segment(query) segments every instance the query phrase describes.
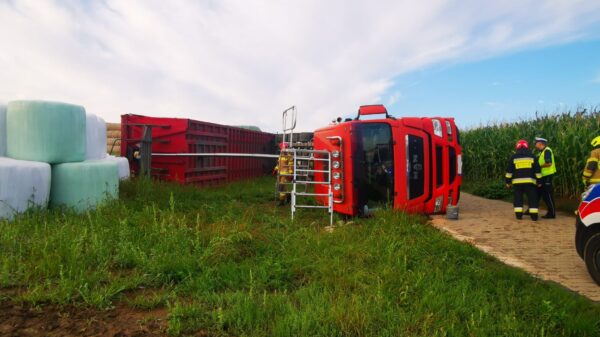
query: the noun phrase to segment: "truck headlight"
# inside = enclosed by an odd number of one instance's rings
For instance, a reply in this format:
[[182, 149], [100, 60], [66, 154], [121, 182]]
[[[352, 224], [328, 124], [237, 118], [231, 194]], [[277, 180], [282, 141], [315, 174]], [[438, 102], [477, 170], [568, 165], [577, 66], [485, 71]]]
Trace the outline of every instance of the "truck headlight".
[[434, 134], [439, 137], [441, 137], [443, 136], [442, 131], [442, 126], [441, 122], [437, 119], [432, 119]]

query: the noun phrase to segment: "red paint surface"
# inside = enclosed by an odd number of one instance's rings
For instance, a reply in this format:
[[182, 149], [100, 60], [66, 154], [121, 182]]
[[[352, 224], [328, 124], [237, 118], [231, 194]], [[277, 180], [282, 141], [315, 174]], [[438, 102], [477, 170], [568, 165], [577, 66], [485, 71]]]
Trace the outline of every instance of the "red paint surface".
[[[121, 155], [130, 158], [132, 153], [139, 145], [144, 127], [135, 124], [145, 124], [156, 125], [153, 129], [153, 136], [152, 153], [159, 153], [275, 153], [274, 134], [188, 119], [152, 117], [128, 114], [121, 116], [121, 130], [122, 138]], [[197, 157], [170, 157], [152, 156], [152, 176], [159, 179], [187, 184], [205, 185], [214, 185], [237, 180], [247, 179], [264, 175], [270, 173], [274, 165], [274, 160], [255, 158]], [[139, 166], [136, 161], [130, 159], [130, 164], [134, 173], [139, 172]]]

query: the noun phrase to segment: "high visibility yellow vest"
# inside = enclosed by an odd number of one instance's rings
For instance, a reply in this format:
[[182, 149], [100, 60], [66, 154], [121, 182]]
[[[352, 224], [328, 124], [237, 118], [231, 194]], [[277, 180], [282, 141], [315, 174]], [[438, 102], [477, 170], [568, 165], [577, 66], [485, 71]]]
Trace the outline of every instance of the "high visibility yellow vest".
[[[554, 157], [553, 152], [549, 147], [545, 147], [543, 151], [540, 154], [538, 158], [538, 162], [541, 168], [541, 173], [543, 177], [546, 176], [553, 174], [557, 172], [556, 167], [556, 165]], [[550, 151], [552, 161], [551, 166], [545, 167], [542, 166], [546, 163], [544, 157], [546, 151]]]

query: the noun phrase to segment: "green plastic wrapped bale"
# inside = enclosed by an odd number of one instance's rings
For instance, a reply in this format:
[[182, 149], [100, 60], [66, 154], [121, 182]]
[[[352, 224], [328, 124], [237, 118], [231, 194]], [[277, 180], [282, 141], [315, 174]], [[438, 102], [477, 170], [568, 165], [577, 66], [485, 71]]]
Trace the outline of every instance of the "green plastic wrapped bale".
[[52, 171], [50, 201], [50, 207], [59, 207], [66, 206], [80, 212], [95, 208], [99, 204], [105, 201], [118, 198], [119, 176], [117, 163], [110, 160], [94, 160], [75, 163], [67, 163], [52, 165]]
[[38, 101], [13, 101], [8, 104], [6, 120], [7, 124], [7, 156], [15, 159], [45, 162], [50, 164], [82, 161], [86, 159], [86, 116], [84, 107], [61, 103]]

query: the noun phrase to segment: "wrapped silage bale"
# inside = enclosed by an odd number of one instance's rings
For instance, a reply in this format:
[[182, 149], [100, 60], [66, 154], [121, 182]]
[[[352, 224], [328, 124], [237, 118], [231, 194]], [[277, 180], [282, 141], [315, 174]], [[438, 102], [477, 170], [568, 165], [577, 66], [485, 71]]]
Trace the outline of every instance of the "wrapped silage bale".
[[106, 124], [104, 120], [95, 114], [87, 113], [86, 116], [86, 160], [98, 160], [106, 157], [107, 141], [107, 135]]
[[119, 177], [118, 172], [118, 166], [116, 162], [104, 159], [102, 160], [96, 160], [72, 163], [57, 164], [52, 166], [52, 179], [50, 201], [50, 207], [56, 207], [65, 206], [74, 209], [79, 212], [94, 208], [99, 204], [107, 200], [118, 198]]
[[121, 180], [127, 180], [130, 176], [130, 170], [129, 161], [124, 157], [118, 157], [110, 155], [106, 157], [106, 160], [108, 160], [116, 162], [118, 166], [119, 178]]
[[17, 160], [9, 158], [0, 157], [0, 219], [12, 219], [16, 213], [20, 213], [25, 211], [31, 207], [47, 207], [49, 198], [51, 183], [51, 166], [47, 163]]
[[6, 106], [2, 105], [0, 105], [0, 157], [4, 157], [6, 154]]
[[85, 109], [80, 106], [62, 103], [41, 101], [14, 101], [8, 103], [6, 116], [7, 128], [7, 156], [16, 159], [46, 162], [51, 164], [58, 163], [85, 161], [86, 153], [86, 118]]

